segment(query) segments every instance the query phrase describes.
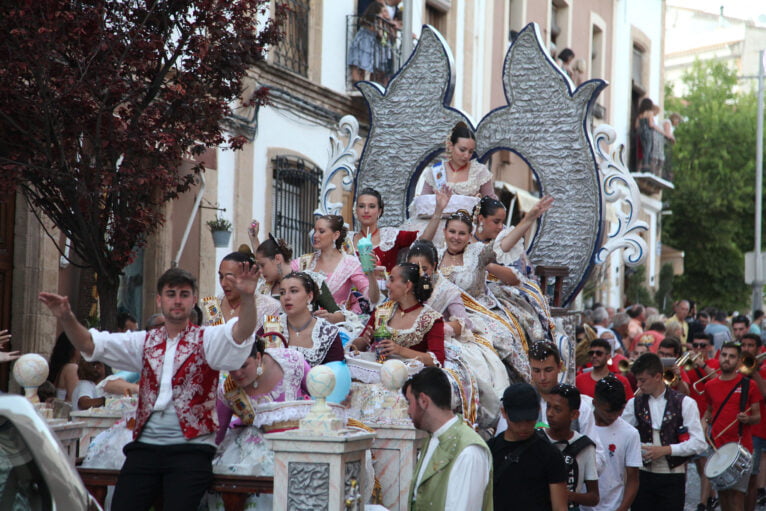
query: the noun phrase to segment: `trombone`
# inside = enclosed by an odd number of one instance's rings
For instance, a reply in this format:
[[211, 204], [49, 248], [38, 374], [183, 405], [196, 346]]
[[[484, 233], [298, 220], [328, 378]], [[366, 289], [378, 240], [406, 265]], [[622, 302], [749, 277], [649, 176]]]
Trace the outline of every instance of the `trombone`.
[[[766, 360], [766, 353], [762, 353], [756, 356], [749, 353], [742, 353], [742, 360], [738, 370], [742, 374], [749, 377], [755, 372], [763, 361]], [[719, 368], [701, 378], [695, 382], [692, 386], [695, 392], [699, 394], [704, 394], [704, 389], [701, 391], [698, 385], [716, 376], [720, 373], [720, 368]]]

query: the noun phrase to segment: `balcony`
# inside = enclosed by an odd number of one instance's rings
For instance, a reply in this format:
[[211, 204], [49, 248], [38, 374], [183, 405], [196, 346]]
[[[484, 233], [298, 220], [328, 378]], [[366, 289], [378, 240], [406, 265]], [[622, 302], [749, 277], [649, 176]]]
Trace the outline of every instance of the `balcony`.
[[349, 91], [353, 91], [355, 82], [362, 80], [367, 80], [379, 83], [385, 87], [401, 65], [401, 32], [394, 23], [380, 17], [349, 15], [347, 19], [347, 46], [346, 51], [347, 87]]

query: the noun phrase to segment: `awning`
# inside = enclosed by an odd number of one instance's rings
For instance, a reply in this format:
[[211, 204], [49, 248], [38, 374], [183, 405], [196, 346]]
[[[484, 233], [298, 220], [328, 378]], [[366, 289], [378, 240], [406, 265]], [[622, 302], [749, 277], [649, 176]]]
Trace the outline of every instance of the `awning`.
[[517, 201], [520, 209], [523, 212], [528, 212], [540, 199], [528, 191], [517, 187], [503, 181], [495, 181], [495, 188], [503, 189], [515, 195]]

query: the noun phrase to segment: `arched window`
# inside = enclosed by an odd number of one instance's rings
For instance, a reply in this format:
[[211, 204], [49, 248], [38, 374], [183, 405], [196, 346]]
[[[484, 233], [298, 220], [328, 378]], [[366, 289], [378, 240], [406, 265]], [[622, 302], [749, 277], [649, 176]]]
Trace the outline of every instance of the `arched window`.
[[273, 201], [274, 237], [285, 239], [291, 245], [295, 257], [311, 251], [309, 232], [313, 229], [314, 221], [313, 213], [318, 206], [320, 189], [323, 176], [322, 169], [300, 157], [292, 155], [280, 155], [272, 158], [275, 197]]

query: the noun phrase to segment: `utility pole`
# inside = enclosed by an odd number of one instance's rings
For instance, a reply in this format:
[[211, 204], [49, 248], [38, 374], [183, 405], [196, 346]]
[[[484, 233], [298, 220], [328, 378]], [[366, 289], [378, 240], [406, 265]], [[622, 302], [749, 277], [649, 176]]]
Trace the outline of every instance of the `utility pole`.
[[764, 105], [764, 59], [766, 52], [762, 49], [759, 53], [758, 94], [757, 113], [756, 157], [755, 204], [755, 231], [754, 235], [755, 277], [752, 285], [753, 289], [753, 296], [752, 300], [753, 310], [763, 310], [763, 291], [764, 279], [761, 258], [762, 212], [763, 168], [763, 127]]

